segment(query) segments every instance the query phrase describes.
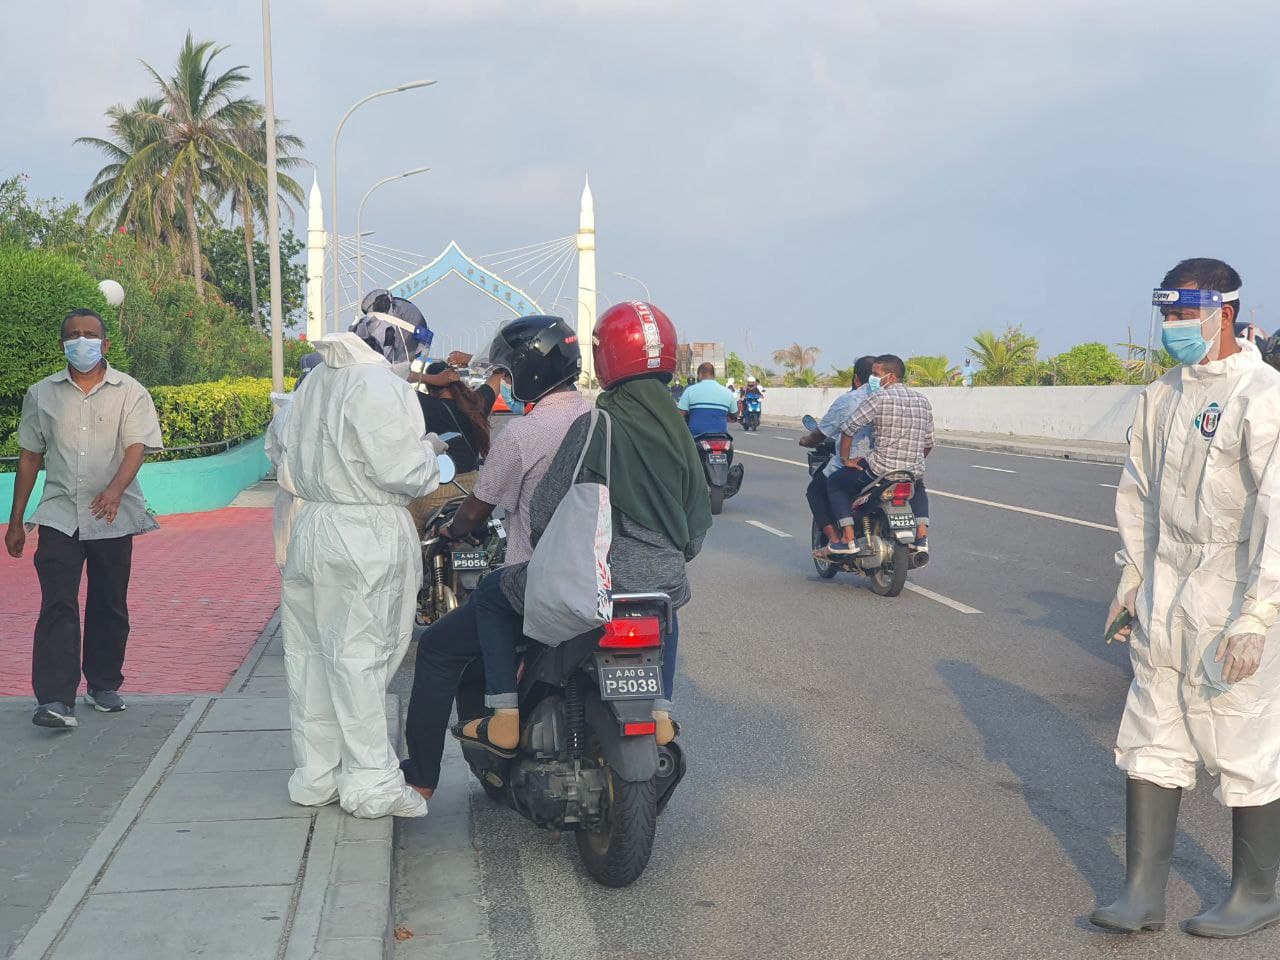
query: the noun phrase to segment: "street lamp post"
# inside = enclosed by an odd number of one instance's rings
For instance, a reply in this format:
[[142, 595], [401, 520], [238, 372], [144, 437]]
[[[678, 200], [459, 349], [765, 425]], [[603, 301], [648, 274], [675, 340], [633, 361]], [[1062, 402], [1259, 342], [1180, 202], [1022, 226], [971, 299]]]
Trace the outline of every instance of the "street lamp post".
[[356, 297], [360, 298], [363, 294], [362, 267], [363, 250], [361, 226], [364, 207], [371, 194], [383, 185], [392, 181], [409, 177], [429, 171], [430, 167], [419, 167], [383, 178], [371, 186], [364, 194], [359, 205], [357, 214], [356, 245], [357, 282]]
[[262, 0], [262, 28], [264, 55], [264, 97], [266, 150], [270, 292], [272, 390], [280, 394], [284, 388], [284, 372], [282, 330], [282, 289], [279, 238], [279, 218], [276, 119], [274, 104], [270, 15], [270, 0]]
[[644, 281], [637, 277], [621, 272], [614, 272], [617, 277], [635, 282], [641, 286], [645, 294], [646, 302], [652, 302], [651, 294], [647, 285]]
[[[435, 84], [435, 80], [417, 80], [370, 94], [353, 104], [342, 117], [333, 137], [331, 162], [332, 168], [332, 229], [331, 238], [333, 245], [333, 328], [336, 332], [340, 327], [338, 315], [339, 309], [339, 281], [340, 259], [338, 234], [339, 218], [338, 175], [337, 152], [340, 135], [345, 124], [351, 115], [362, 105], [375, 98]], [[357, 300], [361, 296], [357, 290]]]

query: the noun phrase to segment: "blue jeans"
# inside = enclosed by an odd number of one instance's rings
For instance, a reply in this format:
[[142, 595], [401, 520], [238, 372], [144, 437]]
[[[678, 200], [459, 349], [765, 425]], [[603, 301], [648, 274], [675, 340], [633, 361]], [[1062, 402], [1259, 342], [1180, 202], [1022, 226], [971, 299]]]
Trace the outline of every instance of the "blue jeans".
[[[851, 503], [865, 486], [875, 479], [875, 475], [866, 469], [842, 467], [827, 478], [827, 486], [832, 514], [837, 520], [836, 526], [841, 528], [852, 524], [851, 511]], [[914, 491], [910, 502], [917, 521], [927, 525], [929, 520], [929, 501], [923, 477], [919, 477], [914, 482]]]
[[493, 709], [518, 709], [515, 649], [522, 639], [523, 614], [516, 611], [501, 588], [501, 571], [495, 571], [484, 578], [473, 593], [469, 602], [475, 607], [475, 620], [478, 642], [484, 666], [485, 682], [485, 705]]

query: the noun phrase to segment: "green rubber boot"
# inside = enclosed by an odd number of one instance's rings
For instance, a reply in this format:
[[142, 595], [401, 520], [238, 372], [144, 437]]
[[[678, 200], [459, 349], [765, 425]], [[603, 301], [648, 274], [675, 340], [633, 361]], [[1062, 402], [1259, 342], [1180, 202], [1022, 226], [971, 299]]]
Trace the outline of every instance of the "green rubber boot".
[[1096, 909], [1089, 918], [1093, 924], [1106, 929], [1125, 932], [1163, 929], [1165, 918], [1165, 894], [1176, 833], [1177, 816], [1182, 792], [1180, 788], [1164, 788], [1148, 782], [1129, 778], [1126, 791], [1126, 886], [1120, 898], [1112, 904]]
[[1280, 862], [1280, 799], [1264, 806], [1233, 808], [1233, 847], [1232, 880], [1229, 894], [1223, 902], [1188, 921], [1184, 926], [1185, 932], [1198, 936], [1216, 938], [1236, 938], [1255, 932], [1280, 920], [1280, 902], [1275, 891]]

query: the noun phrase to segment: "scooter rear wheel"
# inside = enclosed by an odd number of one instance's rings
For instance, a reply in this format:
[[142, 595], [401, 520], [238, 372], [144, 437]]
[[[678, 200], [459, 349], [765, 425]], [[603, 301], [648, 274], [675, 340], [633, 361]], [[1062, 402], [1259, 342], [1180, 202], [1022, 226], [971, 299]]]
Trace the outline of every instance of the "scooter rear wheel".
[[580, 829], [576, 835], [578, 850], [588, 873], [602, 885], [615, 888], [628, 886], [640, 877], [649, 862], [656, 832], [657, 808], [656, 786], [654, 781], [627, 782], [606, 767], [608, 786], [607, 807], [604, 822], [595, 830]]
[[892, 560], [869, 572], [871, 590], [878, 595], [888, 597], [897, 597], [904, 589], [910, 564], [909, 551], [905, 544], [894, 542], [892, 550]]
[[709, 490], [710, 497], [711, 513], [718, 516], [722, 511], [725, 497], [725, 491], [724, 487], [711, 487]]

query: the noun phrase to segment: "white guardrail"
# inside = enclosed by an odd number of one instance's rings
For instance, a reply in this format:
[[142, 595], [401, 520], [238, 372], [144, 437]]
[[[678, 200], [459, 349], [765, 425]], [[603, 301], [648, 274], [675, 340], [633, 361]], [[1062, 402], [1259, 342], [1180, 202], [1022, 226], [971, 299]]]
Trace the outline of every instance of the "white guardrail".
[[[937, 430], [1070, 440], [1124, 443], [1142, 387], [1118, 386], [998, 387], [949, 387], [917, 388], [931, 400]], [[839, 388], [767, 388], [764, 406], [765, 418], [798, 418], [808, 413], [819, 417], [843, 390]]]

